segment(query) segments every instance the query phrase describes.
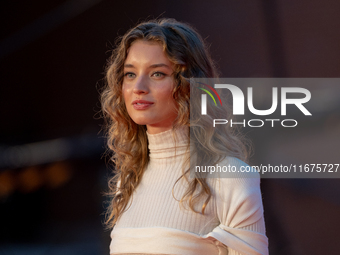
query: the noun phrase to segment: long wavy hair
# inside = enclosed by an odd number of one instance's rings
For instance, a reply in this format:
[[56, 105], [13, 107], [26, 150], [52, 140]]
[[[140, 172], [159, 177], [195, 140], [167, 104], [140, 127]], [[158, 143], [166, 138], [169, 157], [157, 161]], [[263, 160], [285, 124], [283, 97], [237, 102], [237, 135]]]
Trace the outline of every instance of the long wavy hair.
[[[122, 94], [123, 73], [124, 65], [130, 46], [137, 40], [157, 42], [162, 46], [165, 54], [175, 67], [173, 76], [176, 85], [171, 93], [177, 104], [178, 115], [174, 122], [174, 129], [183, 126], [190, 126], [191, 138], [190, 143], [194, 146], [196, 153], [201, 156], [197, 158], [197, 165], [214, 165], [227, 156], [233, 156], [246, 161], [247, 152], [246, 148], [235, 130], [228, 130], [227, 125], [220, 125], [214, 129], [211, 124], [215, 114], [222, 109], [209, 113], [208, 119], [202, 121], [200, 113], [194, 110], [190, 114], [190, 109], [200, 109], [199, 105], [190, 105], [190, 93], [199, 93], [199, 89], [190, 91], [190, 78], [212, 78], [217, 77], [217, 72], [204, 41], [194, 28], [187, 24], [171, 19], [159, 19], [141, 23], [127, 32], [124, 36], [119, 39], [106, 68], [106, 85], [101, 93], [102, 111], [106, 121], [107, 133], [107, 144], [111, 155], [110, 159], [114, 164], [115, 168], [113, 177], [109, 181], [109, 191], [110, 199], [105, 222], [108, 227], [113, 227], [119, 218], [126, 209], [134, 191], [140, 182], [149, 160], [148, 142], [146, 132], [146, 126], [137, 124], [129, 117]], [[188, 180], [188, 187], [180, 202], [187, 201], [190, 209], [198, 213], [203, 213], [211, 197], [211, 192], [204, 176], [197, 176]], [[204, 197], [205, 201], [200, 212], [194, 209], [195, 204]], [[188, 174], [188, 168], [177, 181]]]

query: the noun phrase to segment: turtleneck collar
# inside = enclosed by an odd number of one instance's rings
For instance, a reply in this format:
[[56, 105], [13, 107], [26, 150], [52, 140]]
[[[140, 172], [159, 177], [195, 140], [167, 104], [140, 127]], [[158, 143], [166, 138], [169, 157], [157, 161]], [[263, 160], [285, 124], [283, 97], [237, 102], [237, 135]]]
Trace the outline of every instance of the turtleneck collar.
[[189, 141], [189, 127], [181, 127], [175, 130], [170, 130], [156, 134], [149, 134], [147, 131], [147, 135], [149, 143], [148, 147], [150, 152], [150, 158], [163, 158], [172, 157], [183, 154], [186, 152]]

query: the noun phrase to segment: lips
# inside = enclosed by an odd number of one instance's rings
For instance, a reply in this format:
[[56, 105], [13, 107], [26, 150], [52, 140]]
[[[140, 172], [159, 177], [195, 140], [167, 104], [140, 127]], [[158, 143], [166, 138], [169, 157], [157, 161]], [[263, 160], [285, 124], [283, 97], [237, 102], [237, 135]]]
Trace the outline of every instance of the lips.
[[136, 100], [132, 102], [132, 104], [134, 108], [134, 109], [139, 110], [143, 110], [148, 108], [154, 104], [154, 103], [149, 101], [143, 100]]

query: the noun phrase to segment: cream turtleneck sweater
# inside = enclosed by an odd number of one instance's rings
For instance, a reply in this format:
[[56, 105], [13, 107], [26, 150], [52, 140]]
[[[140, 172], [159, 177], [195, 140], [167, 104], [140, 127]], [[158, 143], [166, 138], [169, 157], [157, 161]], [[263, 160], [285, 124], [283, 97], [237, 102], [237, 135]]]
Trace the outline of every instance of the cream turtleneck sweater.
[[[187, 183], [183, 177], [174, 187], [175, 182], [182, 175], [182, 165], [187, 156], [188, 131], [185, 127], [176, 131], [174, 136], [171, 130], [148, 136], [150, 155], [150, 160], [140, 183], [136, 189], [127, 209], [118, 221], [111, 233], [110, 254], [170, 254], [193, 255], [209, 255], [268, 254], [268, 240], [265, 234], [265, 228], [263, 214], [263, 209], [258, 176], [241, 176], [234, 178], [206, 179], [212, 191], [212, 197], [205, 210], [205, 214], [197, 213], [180, 205], [173, 195], [179, 200], [187, 189]], [[247, 164], [235, 158], [228, 157], [218, 165], [229, 164], [239, 167]]]

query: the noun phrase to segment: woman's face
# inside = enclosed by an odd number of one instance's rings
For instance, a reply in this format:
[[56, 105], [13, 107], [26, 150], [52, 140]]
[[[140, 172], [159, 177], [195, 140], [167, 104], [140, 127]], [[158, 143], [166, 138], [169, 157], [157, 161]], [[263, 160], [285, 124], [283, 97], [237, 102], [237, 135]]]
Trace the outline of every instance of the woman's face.
[[131, 46], [124, 64], [123, 95], [128, 113], [135, 123], [141, 125], [146, 125], [149, 133], [152, 134], [159, 133], [171, 129], [174, 121], [177, 116], [177, 111], [175, 101], [172, 96], [172, 93], [175, 83], [173, 76], [173, 65], [166, 56], [160, 44], [156, 42], [152, 42], [137, 40]]

